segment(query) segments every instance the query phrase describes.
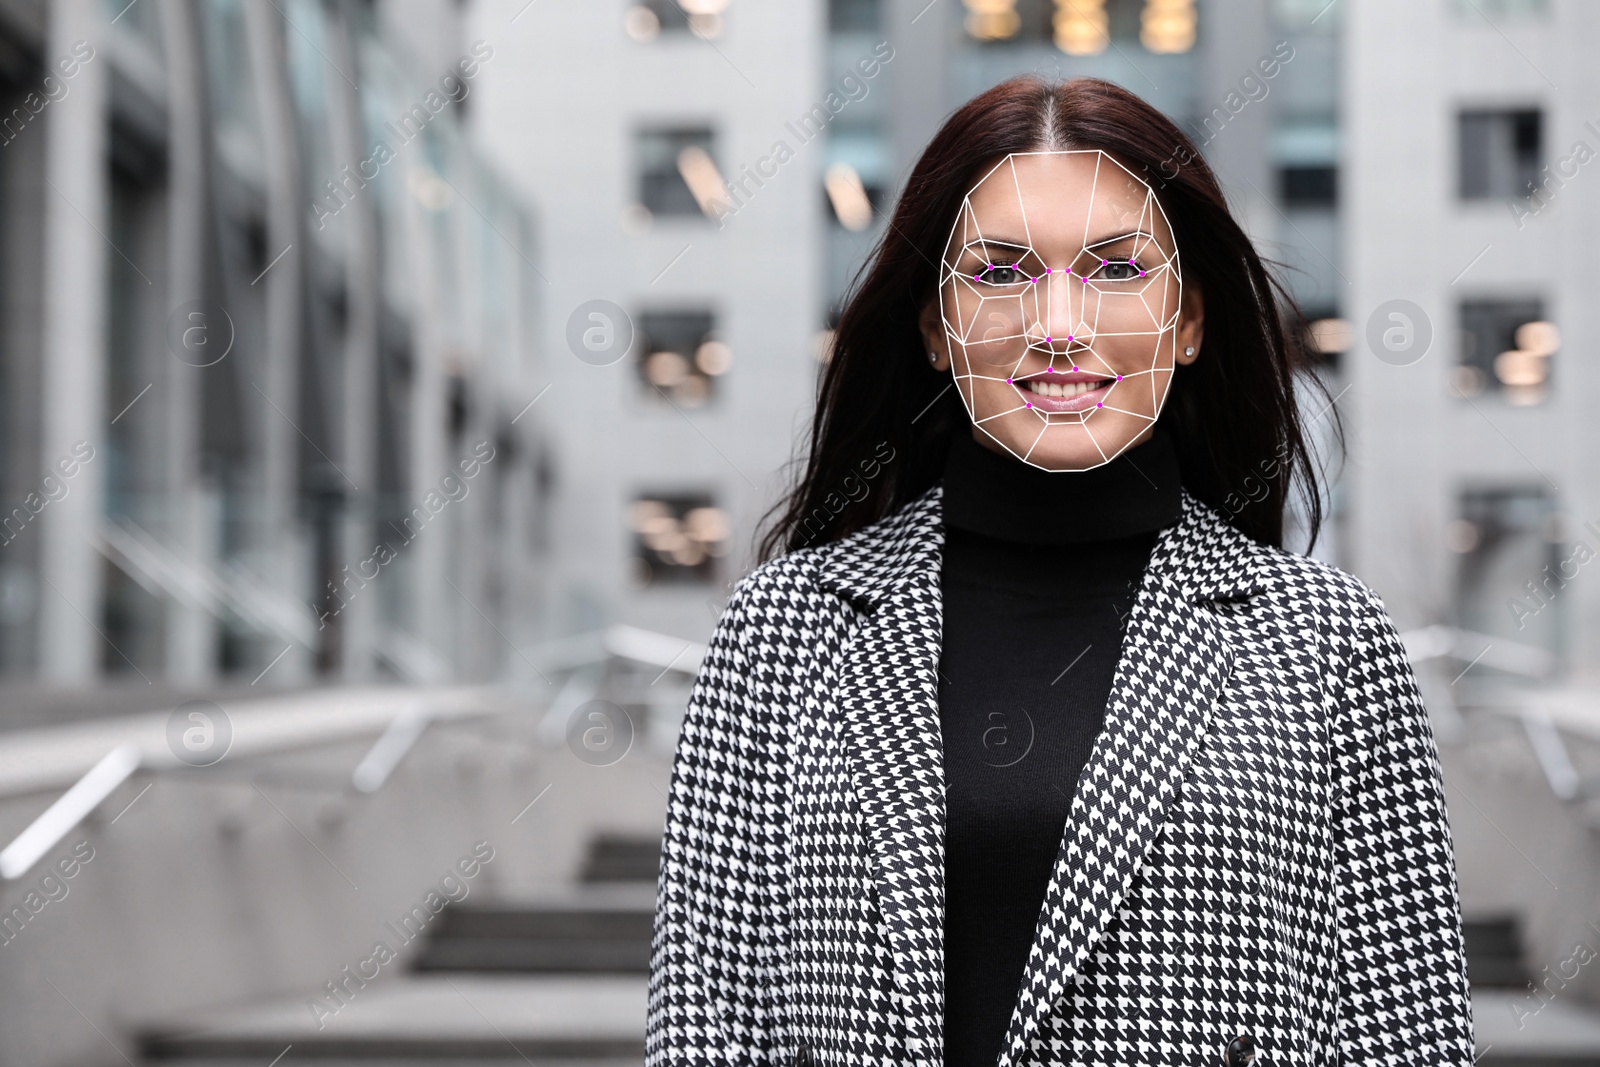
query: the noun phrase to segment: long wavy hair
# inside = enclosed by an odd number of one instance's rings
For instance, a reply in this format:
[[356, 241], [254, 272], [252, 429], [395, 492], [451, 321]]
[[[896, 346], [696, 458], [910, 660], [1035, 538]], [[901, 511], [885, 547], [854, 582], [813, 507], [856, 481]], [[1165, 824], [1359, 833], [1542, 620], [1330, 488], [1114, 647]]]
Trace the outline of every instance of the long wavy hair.
[[[939, 480], [951, 433], [970, 432], [970, 419], [947, 374], [930, 370], [918, 324], [919, 311], [935, 294], [946, 241], [965, 195], [993, 163], [1014, 152], [1101, 149], [1155, 189], [1182, 255], [1185, 283], [1198, 284], [1205, 306], [1204, 344], [1199, 359], [1176, 367], [1161, 419], [1176, 440], [1183, 486], [1258, 543], [1283, 545], [1285, 508], [1295, 479], [1301, 483], [1311, 545], [1324, 521], [1318, 465], [1296, 395], [1296, 374], [1314, 363], [1307, 320], [1232, 216], [1218, 181], [1190, 138], [1149, 103], [1111, 82], [1083, 77], [1057, 83], [1027, 75], [998, 84], [955, 111], [930, 142], [914, 168], [890, 220], [843, 306], [820, 383], [802, 475], [764, 517], [757, 560], [842, 538], [897, 510]], [[1344, 436], [1330, 402], [1327, 408], [1341, 451]], [[1315, 391], [1327, 396], [1319, 377], [1307, 373]]]

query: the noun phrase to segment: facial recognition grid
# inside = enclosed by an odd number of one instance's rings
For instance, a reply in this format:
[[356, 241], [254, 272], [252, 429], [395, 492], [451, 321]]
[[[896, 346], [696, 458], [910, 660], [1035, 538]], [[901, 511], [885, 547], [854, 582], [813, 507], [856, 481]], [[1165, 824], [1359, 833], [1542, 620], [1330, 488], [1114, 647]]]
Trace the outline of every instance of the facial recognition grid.
[[[1153, 188], [1101, 149], [1011, 153], [989, 170], [964, 198], [941, 264], [940, 305], [946, 336], [952, 347], [951, 371], [973, 423], [1019, 459], [1042, 468], [1032, 457], [1048, 434], [1076, 430], [1092, 441], [1103, 465], [1122, 453], [1138, 435], [1108, 451], [1093, 432], [1092, 421], [1106, 410], [1123, 412], [1153, 425], [1170, 388], [1181, 299], [1182, 274], [1177, 249], [1165, 250], [1157, 237], [1157, 219], [1166, 235], [1173, 233]], [[1080, 249], [1070, 262], [1049, 264], [1036, 249], [1015, 162], [1020, 156], [1095, 156], [1095, 171]], [[1105, 169], [1113, 166], [1145, 191], [1136, 228], [1091, 243], [1089, 232]], [[1102, 398], [1078, 410], [1048, 410], [1033, 401], [1021, 380], [1049, 380], [1074, 371], [1100, 375], [1110, 384]], [[990, 235], [972, 202], [973, 194], [996, 175], [1011, 183], [1024, 232], [1021, 245]], [[1038, 432], [1026, 450], [1019, 453], [986, 426], [1021, 410], [1038, 419]], [[1015, 387], [1016, 403], [984, 411], [975, 382], [1002, 380]], [[1051, 335], [1049, 325], [1064, 306], [1069, 327], [1065, 337]], [[1022, 375], [1025, 363], [1041, 355], [1046, 359], [1046, 370]], [[1148, 409], [1141, 412], [1135, 402], [1134, 390], [1146, 391]], [[980, 264], [974, 272], [959, 267], [974, 255]], [[1105, 354], [1115, 344], [1120, 370]], [[1113, 339], [1139, 339], [1130, 361], [1128, 342]], [[1114, 244], [1128, 250], [1107, 253]]]

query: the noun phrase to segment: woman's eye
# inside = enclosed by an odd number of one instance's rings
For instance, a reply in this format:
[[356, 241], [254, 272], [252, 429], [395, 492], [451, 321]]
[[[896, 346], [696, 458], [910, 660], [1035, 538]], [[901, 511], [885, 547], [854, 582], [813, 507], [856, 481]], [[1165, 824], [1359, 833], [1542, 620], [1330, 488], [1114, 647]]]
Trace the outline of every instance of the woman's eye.
[[986, 283], [994, 285], [1010, 285], [1029, 280], [1027, 275], [1014, 265], [1000, 265], [988, 264], [980, 274], [980, 280]]
[[1136, 262], [1132, 260], [1103, 260], [1098, 272], [1099, 276], [1106, 280], [1117, 281], [1129, 280], [1140, 277], [1143, 273]]

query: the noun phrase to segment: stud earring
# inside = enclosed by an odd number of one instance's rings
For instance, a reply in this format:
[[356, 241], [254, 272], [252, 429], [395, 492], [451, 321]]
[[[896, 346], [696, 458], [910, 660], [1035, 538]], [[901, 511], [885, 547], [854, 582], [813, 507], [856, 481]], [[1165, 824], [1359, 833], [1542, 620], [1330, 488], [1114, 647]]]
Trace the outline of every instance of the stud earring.
[[938, 353], [930, 350], [928, 356], [931, 364], [937, 364], [939, 357]]
[[1186, 356], [1193, 356], [1195, 351], [1194, 346], [1186, 346], [1184, 351]]

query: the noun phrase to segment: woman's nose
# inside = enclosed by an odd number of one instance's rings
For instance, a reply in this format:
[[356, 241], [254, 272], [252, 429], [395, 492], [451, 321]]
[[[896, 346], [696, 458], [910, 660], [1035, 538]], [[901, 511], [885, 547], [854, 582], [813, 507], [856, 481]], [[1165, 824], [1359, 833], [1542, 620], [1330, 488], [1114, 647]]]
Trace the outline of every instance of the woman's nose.
[[1074, 336], [1081, 319], [1083, 296], [1083, 283], [1066, 268], [1053, 268], [1037, 281], [1038, 329], [1039, 339], [1063, 350]]

